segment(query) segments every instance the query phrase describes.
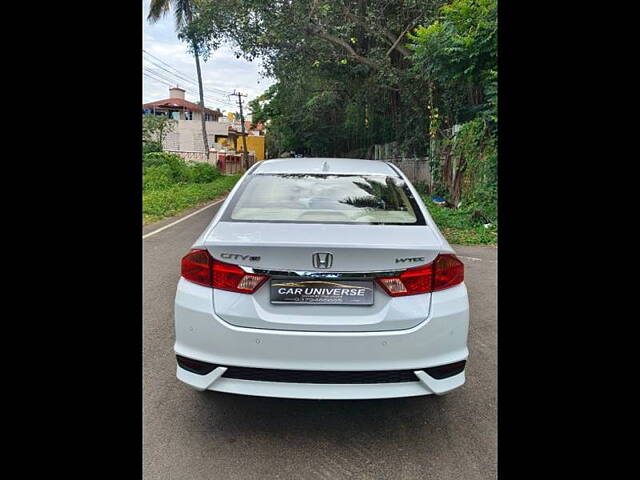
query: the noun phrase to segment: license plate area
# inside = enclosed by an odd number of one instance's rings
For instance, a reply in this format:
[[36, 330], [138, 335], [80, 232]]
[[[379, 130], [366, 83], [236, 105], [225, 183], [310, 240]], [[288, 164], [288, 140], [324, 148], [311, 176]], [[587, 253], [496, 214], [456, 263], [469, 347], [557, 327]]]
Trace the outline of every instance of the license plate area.
[[373, 305], [373, 280], [355, 280], [311, 279], [307, 280], [293, 279], [270, 279], [270, 300], [272, 304], [319, 305], [353, 305], [368, 306]]

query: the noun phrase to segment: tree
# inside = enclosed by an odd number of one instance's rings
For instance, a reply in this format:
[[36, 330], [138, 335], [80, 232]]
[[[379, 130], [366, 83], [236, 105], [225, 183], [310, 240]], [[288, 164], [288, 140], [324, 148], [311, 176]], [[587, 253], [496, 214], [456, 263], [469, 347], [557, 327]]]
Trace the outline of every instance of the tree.
[[[306, 0], [266, 2], [259, 0], [199, 0], [197, 17], [188, 26], [189, 35], [205, 48], [214, 48], [222, 38], [235, 47], [236, 55], [251, 60], [260, 56], [264, 74], [277, 80], [259, 101], [249, 102], [254, 117], [268, 124], [267, 149], [274, 155], [291, 150], [311, 155], [372, 157], [375, 144], [395, 143], [395, 155], [423, 157], [436, 151], [445, 134], [450, 137], [453, 125], [471, 120], [480, 114], [496, 118], [497, 85], [495, 0], [357, 0]], [[424, 32], [433, 32], [430, 40], [423, 44]]]
[[302, 0], [279, 2], [265, 2], [261, 0], [200, 0], [199, 5], [200, 16], [195, 23], [195, 32], [205, 43], [212, 40], [216, 43], [221, 35], [234, 41], [238, 47], [238, 54], [250, 59], [259, 56], [268, 60], [279, 55], [285, 49], [300, 49], [306, 52], [317, 41], [326, 45], [335, 58], [361, 64], [377, 71], [403, 66], [396, 60], [409, 59], [412, 52], [405, 47], [406, 34], [419, 23], [430, 20], [445, 1], [439, 0], [405, 0], [401, 2], [390, 2], [386, 0], [334, 0], [330, 1]]
[[147, 115], [143, 115], [142, 134], [143, 142], [155, 142], [162, 144], [167, 134], [173, 131], [175, 127], [175, 121], [164, 115], [145, 114]]
[[[497, 156], [496, 152], [497, 130], [497, 0], [454, 0], [441, 8], [439, 18], [427, 25], [418, 27], [409, 37], [414, 63], [412, 70], [416, 77], [429, 86], [432, 95], [429, 101], [431, 136], [435, 145], [442, 145], [441, 149], [432, 149], [432, 157], [438, 164], [436, 183], [445, 189], [451, 203], [457, 206], [459, 201], [480, 204], [483, 211], [495, 220], [496, 214], [495, 206], [497, 197]], [[442, 128], [444, 120], [450, 126], [461, 123], [460, 131], [454, 136]]]
[[496, 190], [497, 90], [497, 0], [279, 0], [268, 2], [261, 0], [198, 0], [198, 16], [186, 29], [204, 50], [214, 48], [222, 38], [235, 47], [236, 55], [251, 60], [260, 56], [264, 74], [277, 80], [259, 99], [249, 104], [254, 117], [268, 125], [267, 148], [271, 156], [293, 151], [312, 156], [342, 156], [371, 158], [377, 144], [395, 145], [391, 156], [429, 157], [432, 177], [441, 180], [433, 186], [454, 203], [476, 201], [495, 205]]
[[[437, 90], [447, 93], [448, 98], [443, 97], [440, 106], [446, 108], [451, 116], [457, 116], [456, 121], [468, 121], [481, 111], [495, 110], [493, 103], [497, 99], [495, 95], [497, 86], [497, 0], [454, 0], [450, 3], [442, 7], [440, 17], [429, 25], [417, 27], [413, 34], [409, 34], [410, 43], [409, 47], [413, 52], [414, 65], [412, 69], [418, 78], [433, 85]], [[457, 94], [456, 102], [446, 105], [447, 100], [453, 101]]]
[[[149, 22], [154, 23], [164, 16], [173, 8], [176, 25], [176, 30], [180, 33], [192, 23], [195, 17], [194, 12], [197, 2], [196, 0], [151, 0], [150, 10], [147, 18]], [[205, 119], [205, 112], [203, 88], [202, 78], [200, 64], [200, 46], [195, 38], [188, 38], [190, 49], [195, 58], [200, 101], [199, 104], [201, 108], [201, 122], [203, 142], [204, 149], [207, 160], [209, 159], [209, 150]]]
[[406, 47], [407, 35], [415, 26], [435, 20], [443, 0], [405, 0], [398, 2], [383, 0], [302, 0], [278, 2], [266, 2], [259, 0], [200, 0], [198, 8], [198, 16], [188, 27], [190, 34], [202, 45], [215, 45], [223, 38], [236, 48], [236, 54], [251, 60], [260, 56], [264, 74], [277, 78], [278, 92], [271, 101], [281, 104], [281, 118], [268, 126], [272, 142], [275, 133], [282, 141], [283, 150], [302, 150], [306, 153], [345, 155], [371, 155], [373, 143], [399, 142], [400, 148], [407, 155], [424, 155], [427, 149], [424, 90], [409, 70], [412, 65], [412, 52]]

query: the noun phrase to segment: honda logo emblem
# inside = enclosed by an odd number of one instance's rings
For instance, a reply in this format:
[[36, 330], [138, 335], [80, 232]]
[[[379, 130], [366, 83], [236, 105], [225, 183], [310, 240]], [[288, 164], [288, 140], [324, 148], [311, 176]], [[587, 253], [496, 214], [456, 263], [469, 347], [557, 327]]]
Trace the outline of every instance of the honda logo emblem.
[[326, 252], [317, 252], [312, 255], [312, 263], [315, 268], [323, 269], [330, 268], [333, 262], [333, 254]]

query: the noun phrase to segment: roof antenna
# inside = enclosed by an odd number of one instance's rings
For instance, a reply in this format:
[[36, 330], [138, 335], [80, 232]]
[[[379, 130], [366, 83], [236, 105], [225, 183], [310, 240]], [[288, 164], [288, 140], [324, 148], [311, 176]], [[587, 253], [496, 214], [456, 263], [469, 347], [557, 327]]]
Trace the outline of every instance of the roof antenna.
[[327, 161], [324, 161], [323, 165], [322, 166], [322, 172], [328, 172], [330, 167], [329, 168], [329, 163], [328, 165]]

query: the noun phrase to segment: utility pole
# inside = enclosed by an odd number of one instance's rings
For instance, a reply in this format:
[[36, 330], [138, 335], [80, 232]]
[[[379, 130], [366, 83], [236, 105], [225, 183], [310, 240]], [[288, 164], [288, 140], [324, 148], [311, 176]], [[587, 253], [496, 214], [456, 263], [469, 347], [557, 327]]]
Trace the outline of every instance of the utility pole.
[[246, 171], [248, 168], [248, 155], [246, 139], [245, 130], [245, 123], [243, 113], [242, 105], [242, 101], [241, 97], [245, 96], [246, 98], [247, 94], [242, 94], [234, 90], [232, 94], [238, 97], [239, 110], [241, 123], [241, 128], [243, 144], [243, 165]]
[[[210, 155], [206, 128], [205, 111], [205, 107], [203, 93], [202, 80], [200, 64], [199, 57], [197, 53], [195, 55], [197, 75], [199, 87], [200, 110], [201, 118], [201, 125], [203, 140], [203, 146], [206, 159], [208, 164]], [[194, 51], [197, 52], [197, 51], [194, 43]]]

